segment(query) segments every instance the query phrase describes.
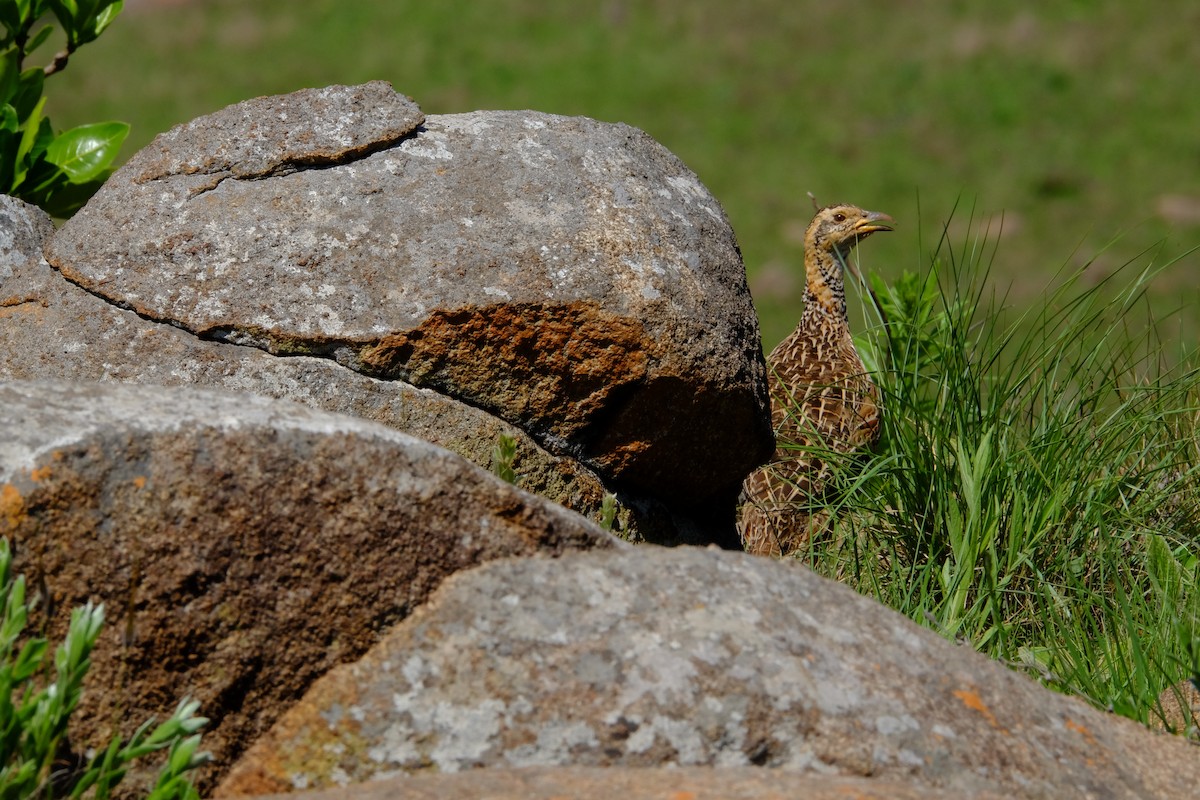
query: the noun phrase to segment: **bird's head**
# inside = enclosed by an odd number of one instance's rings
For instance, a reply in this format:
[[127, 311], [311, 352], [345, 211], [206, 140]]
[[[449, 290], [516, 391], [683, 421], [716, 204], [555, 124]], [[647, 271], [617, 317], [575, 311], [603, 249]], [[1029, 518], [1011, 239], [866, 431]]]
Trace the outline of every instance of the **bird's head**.
[[805, 241], [806, 248], [815, 248], [839, 255], [843, 261], [860, 241], [875, 232], [893, 230], [893, 219], [885, 213], [867, 211], [853, 205], [840, 204], [819, 208], [806, 232]]
[[850, 252], [861, 240], [878, 231], [891, 231], [893, 220], [888, 214], [866, 211], [854, 205], [838, 204], [818, 209], [806, 232], [805, 240], [806, 292], [805, 316], [814, 319], [822, 313], [846, 320], [843, 270], [848, 268], [861, 283], [863, 279], [850, 257]]

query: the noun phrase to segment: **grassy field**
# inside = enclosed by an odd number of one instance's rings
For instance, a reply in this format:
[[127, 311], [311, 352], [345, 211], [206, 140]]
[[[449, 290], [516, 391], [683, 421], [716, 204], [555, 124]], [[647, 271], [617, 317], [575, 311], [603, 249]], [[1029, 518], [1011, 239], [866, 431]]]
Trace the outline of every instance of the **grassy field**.
[[[1194, 84], [1200, 69], [1200, 6], [1188, 0], [1162, 0], [1153, 15], [1120, 0], [1050, 4], [1033, 13], [982, 2], [899, 5], [869, 0], [848, 7], [824, 3], [764, 0], [734, 5], [716, 0], [574, 3], [492, 0], [463, 3], [365, 3], [348, 0], [216, 0], [176, 3], [142, 0], [50, 83], [48, 112], [59, 127], [114, 117], [134, 124], [124, 157], [170, 126], [251, 96], [382, 78], [416, 99], [428, 114], [488, 108], [526, 108], [626, 122], [648, 131], [687, 162], [725, 205], [741, 242], [769, 349], [790, 330], [800, 310], [802, 231], [811, 213], [808, 190], [824, 202], [846, 201], [893, 214], [901, 228], [863, 248], [864, 267], [889, 277], [924, 264], [952, 207], [960, 205], [954, 234], [964, 235], [971, 209], [989, 235], [1001, 239], [991, 279], [1019, 307], [1042, 294], [1061, 269], [1088, 268], [1087, 280], [1099, 280], [1132, 258], [1166, 260], [1200, 244], [1200, 112]], [[1150, 288], [1159, 315], [1182, 308], [1182, 322], [1169, 335], [1194, 339], [1200, 328], [1200, 256], [1191, 255], [1157, 278]]]
[[[134, 123], [126, 157], [167, 127], [248, 97], [328, 84], [387, 79], [433, 114], [488, 108], [525, 108], [625, 122], [645, 129], [690, 164], [726, 207], [742, 245], [768, 349], [791, 329], [800, 311], [802, 234], [811, 213], [808, 190], [824, 202], [847, 201], [893, 214], [900, 227], [860, 248], [863, 267], [897, 291], [888, 332], [861, 302], [854, 314], [881, 377], [887, 411], [884, 448], [865, 473], [849, 471], [845, 522], [810, 553], [810, 564], [1048, 683], [1143, 720], [1153, 717], [1157, 692], [1200, 669], [1196, 598], [1200, 536], [1196, 515], [1197, 337], [1200, 333], [1200, 109], [1194, 82], [1200, 71], [1200, 3], [1162, 0], [1152, 13], [1116, 0], [1075, 0], [1025, 12], [982, 1], [947, 4], [658, 1], [572, 4], [509, 0], [456, 3], [216, 0], [135, 7], [49, 84], [49, 113], [59, 127], [113, 117]], [[938, 263], [937, 283], [913, 282]]]

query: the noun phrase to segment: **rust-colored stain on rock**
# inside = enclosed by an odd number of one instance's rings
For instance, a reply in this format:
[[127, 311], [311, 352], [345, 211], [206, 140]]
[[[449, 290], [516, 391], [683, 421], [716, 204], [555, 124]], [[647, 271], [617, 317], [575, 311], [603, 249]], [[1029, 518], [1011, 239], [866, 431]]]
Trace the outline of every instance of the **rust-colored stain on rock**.
[[47, 479], [51, 476], [52, 472], [51, 468], [47, 465], [42, 467], [33, 469], [30, 473], [30, 479], [36, 483], [39, 483]]
[[982, 714], [992, 727], [1002, 732], [1005, 732], [994, 715], [983, 701], [977, 692], [970, 690], [956, 690], [952, 693], [962, 701], [965, 706]]
[[12, 296], [5, 298], [0, 298], [0, 318], [21, 314], [33, 314], [37, 318], [48, 305], [45, 299], [33, 296], [26, 296], [20, 297]]
[[353, 722], [343, 719], [330, 722], [329, 727], [315, 726], [288, 727], [286, 718], [278, 730], [302, 743], [288, 753], [270, 752], [267, 757], [247, 764], [240, 763], [212, 793], [216, 798], [252, 796], [286, 793], [297, 790], [292, 777], [302, 775], [316, 775], [327, 784], [336, 783], [336, 776], [344, 760], [360, 757], [370, 749], [371, 744], [359, 734]]
[[[379, 379], [401, 379], [471, 404], [525, 430], [537, 440], [569, 444], [571, 455], [614, 479], [655, 492], [658, 497], [695, 503], [735, 485], [727, 476], [744, 473], [765, 458], [772, 444], [764, 419], [757, 416], [751, 388], [731, 384], [726, 376], [707, 381], [674, 355], [671, 344], [635, 318], [606, 310], [591, 300], [562, 303], [508, 303], [433, 311], [418, 327], [360, 346], [350, 367]], [[749, 441], [757, 447], [733, 449], [729, 445]], [[711, 459], [711, 452], [728, 453], [722, 461]], [[717, 427], [703, 421], [721, 420]]]
[[6, 483], [0, 489], [0, 520], [7, 532], [17, 528], [24, 514], [24, 500], [19, 490], [11, 484]]
[[1097, 745], [1097, 741], [1091, 730], [1084, 725], [1080, 724], [1069, 718], [1067, 718], [1064, 723], [1065, 727], [1081, 735], [1092, 745]]
[[639, 321], [608, 312], [590, 301], [561, 304], [502, 304], [436, 311], [416, 329], [387, 336], [358, 352], [360, 369], [376, 377], [400, 377], [414, 384], [430, 386], [493, 409], [503, 409], [522, 418], [548, 422], [561, 434], [572, 434], [586, 426], [589, 416], [602, 411], [622, 387], [646, 378], [653, 345]]

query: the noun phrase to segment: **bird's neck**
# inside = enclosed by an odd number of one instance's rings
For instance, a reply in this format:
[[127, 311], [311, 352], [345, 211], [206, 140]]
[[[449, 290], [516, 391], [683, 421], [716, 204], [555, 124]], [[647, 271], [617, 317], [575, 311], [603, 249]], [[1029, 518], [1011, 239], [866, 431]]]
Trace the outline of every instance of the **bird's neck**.
[[836, 251], [818, 247], [805, 249], [806, 283], [801, 324], [805, 327], [814, 326], [825, 327], [834, 326], [848, 328], [844, 281], [844, 260], [847, 256]]

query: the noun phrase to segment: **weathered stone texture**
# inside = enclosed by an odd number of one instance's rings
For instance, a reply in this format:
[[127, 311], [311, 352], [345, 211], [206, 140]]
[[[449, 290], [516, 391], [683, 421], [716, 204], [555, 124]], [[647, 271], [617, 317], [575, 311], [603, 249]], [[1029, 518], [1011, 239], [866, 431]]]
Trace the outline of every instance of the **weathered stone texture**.
[[[60, 277], [40, 256], [45, 239], [54, 231], [49, 218], [37, 208], [0, 195], [0, 333], [6, 344], [0, 351], [0, 380], [75, 380], [173, 386], [207, 386], [297, 401], [327, 411], [350, 414], [380, 423], [450, 449], [479, 465], [488, 466], [494, 444], [502, 434], [517, 441], [516, 467], [521, 486], [595, 519], [607, 489], [594, 473], [573, 459], [552, 455], [521, 430], [484, 411], [441, 394], [400, 381], [381, 381], [346, 369], [327, 359], [301, 356], [281, 359], [258, 349], [200, 339], [178, 327], [147, 320], [100, 299]], [[645, 499], [639, 518], [625, 517], [627, 535], [643, 536], [648, 523], [664, 537], [674, 536], [669, 518], [652, 523], [646, 515], [656, 507]]]
[[[276, 143], [279, 117], [360, 115], [379, 84], [306, 94], [241, 103], [165, 136], [125, 166], [49, 244], [47, 258], [68, 279], [109, 302], [208, 339], [253, 346], [274, 354], [321, 356], [376, 379], [408, 381], [481, 408], [529, 433], [549, 452], [578, 459], [619, 488], [711, 516], [715, 496], [729, 502], [743, 476], [772, 449], [758, 329], [734, 236], [718, 203], [680, 161], [645, 134], [628, 126], [529, 112], [486, 112], [432, 117], [396, 138], [415, 117], [400, 100], [394, 128], [368, 117], [343, 127], [366, 132], [353, 147], [320, 149], [320, 158], [305, 156], [305, 142]], [[325, 144], [339, 141], [327, 120], [310, 124]], [[246, 131], [256, 132], [245, 144], [206, 145], [206, 138], [234, 141]]]
[[163, 718], [185, 694], [196, 698], [211, 722], [204, 745], [218, 757], [204, 781], [211, 781], [316, 678], [335, 664], [361, 655], [388, 626], [406, 617], [447, 575], [490, 559], [619, 545], [618, 541], [574, 513], [514, 488], [441, 448], [375, 424], [259, 397], [147, 386], [0, 382], [0, 533], [14, 545], [15, 565], [42, 594], [53, 638], [62, 636], [71, 609], [90, 600], [106, 604], [109, 623], [97, 648], [73, 742], [96, 745], [118, 719], [126, 735], [151, 714]]
[[481, 800], [653, 800], [1012, 800], [1013, 795], [982, 791], [969, 793], [937, 791], [917, 782], [814, 775], [753, 768], [607, 768], [567, 767], [559, 768], [483, 769], [451, 774], [410, 775], [345, 787], [287, 795], [287, 800], [437, 800], [475, 798]]
[[498, 561], [452, 577], [425, 606], [390, 633], [360, 661], [329, 672], [233, 769], [217, 794], [250, 794], [360, 782], [399, 773], [561, 765], [623, 768], [667, 766], [768, 767], [804, 773], [904, 782], [968, 796], [991, 792], [1027, 798], [1186, 798], [1200, 785], [1200, 761], [1193, 748], [1054, 693], [966, 648], [960, 648], [799, 565], [712, 550], [641, 548], [625, 552], [574, 554], [552, 563], [533, 560]]
[[399, 94], [385, 81], [375, 81], [355, 87], [337, 86], [301, 90], [288, 95], [254, 98], [176, 127], [160, 136], [129, 160], [122, 170], [135, 182], [160, 181], [170, 177], [194, 175], [244, 179], [260, 178], [343, 162], [395, 144], [424, 122], [424, 114], [412, 100]]

